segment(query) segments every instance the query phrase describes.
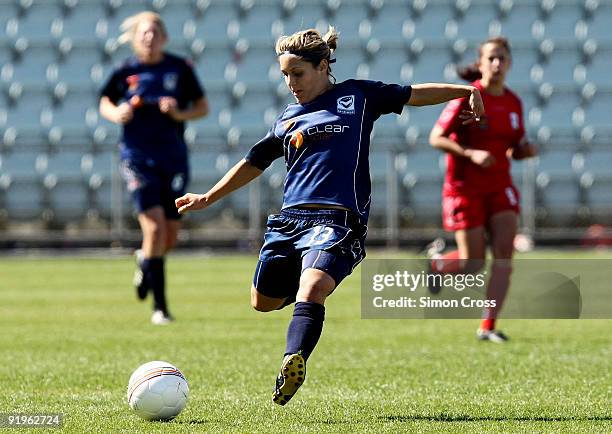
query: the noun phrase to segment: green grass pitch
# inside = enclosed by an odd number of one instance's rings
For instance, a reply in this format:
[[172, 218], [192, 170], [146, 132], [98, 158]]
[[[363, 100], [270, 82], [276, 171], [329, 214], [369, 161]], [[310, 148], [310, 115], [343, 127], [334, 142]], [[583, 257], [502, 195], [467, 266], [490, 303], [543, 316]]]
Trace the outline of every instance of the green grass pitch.
[[[506, 346], [475, 341], [476, 320], [360, 320], [359, 272], [355, 272], [328, 301], [323, 337], [309, 361], [306, 383], [285, 408], [271, 403], [272, 386], [281, 360], [291, 309], [263, 314], [249, 308], [249, 287], [257, 256], [172, 256], [167, 263], [170, 306], [178, 322], [164, 328], [150, 325], [150, 301], [138, 303], [130, 284], [134, 265], [131, 257], [107, 258], [50, 257], [46, 258], [0, 257], [0, 413], [37, 413], [58, 412], [64, 414], [63, 432], [277, 432], [612, 432], [612, 320], [504, 320], [499, 326], [513, 338]], [[188, 406], [178, 418], [168, 423], [143, 422], [128, 409], [125, 395], [128, 378], [137, 366], [151, 360], [166, 360], [177, 365], [186, 374], [191, 390]], [[600, 254], [569, 252], [554, 257], [602, 258]]]

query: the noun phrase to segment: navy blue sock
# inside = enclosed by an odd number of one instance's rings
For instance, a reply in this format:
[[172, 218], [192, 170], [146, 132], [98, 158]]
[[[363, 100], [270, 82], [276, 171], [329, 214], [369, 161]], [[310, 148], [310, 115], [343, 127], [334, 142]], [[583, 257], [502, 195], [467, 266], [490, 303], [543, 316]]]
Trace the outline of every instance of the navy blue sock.
[[314, 349], [320, 337], [322, 332], [325, 313], [325, 307], [320, 304], [312, 302], [295, 302], [293, 317], [288, 328], [285, 355], [298, 353], [300, 350], [302, 355], [306, 361]]
[[165, 274], [164, 257], [156, 257], [154, 258], [144, 259], [142, 263], [142, 267], [144, 278], [147, 279], [148, 284], [153, 293], [153, 302], [154, 300], [153, 309], [156, 310], [161, 310], [166, 313], [168, 312], [165, 296]]

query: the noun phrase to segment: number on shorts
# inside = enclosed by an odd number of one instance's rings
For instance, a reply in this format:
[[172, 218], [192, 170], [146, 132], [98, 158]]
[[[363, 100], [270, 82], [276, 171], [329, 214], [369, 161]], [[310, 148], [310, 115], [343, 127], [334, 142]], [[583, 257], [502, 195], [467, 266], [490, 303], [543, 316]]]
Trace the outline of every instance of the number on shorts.
[[515, 206], [517, 205], [518, 201], [516, 195], [514, 191], [511, 187], [507, 187], [505, 190], [506, 195], [509, 201], [510, 205]]
[[314, 232], [308, 243], [309, 246], [317, 245], [322, 244], [329, 240], [332, 236], [334, 232], [333, 228], [324, 226], [317, 226], [314, 228]]

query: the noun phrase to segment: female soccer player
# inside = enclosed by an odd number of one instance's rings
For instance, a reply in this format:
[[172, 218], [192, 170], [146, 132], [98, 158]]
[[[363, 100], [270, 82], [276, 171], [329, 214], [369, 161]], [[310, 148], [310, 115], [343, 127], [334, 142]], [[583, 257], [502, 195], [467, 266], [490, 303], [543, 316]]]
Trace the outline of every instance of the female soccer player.
[[296, 301], [293, 316], [288, 328], [286, 347], [272, 400], [281, 405], [286, 404], [305, 380], [305, 363], [319, 339], [323, 325], [326, 299], [363, 258], [371, 191], [368, 160], [370, 135], [375, 119], [391, 112], [400, 114], [405, 104], [416, 106], [441, 103], [457, 97], [468, 97], [469, 107], [465, 114], [467, 122], [474, 122], [484, 111], [479, 91], [475, 87], [449, 84], [426, 84], [406, 86], [369, 81], [351, 80], [340, 83], [330, 82], [332, 57], [337, 45], [338, 33], [331, 27], [325, 36], [312, 29], [281, 37], [276, 44], [280, 69], [296, 102], [287, 106], [264, 138], [214, 186], [205, 194], [187, 194], [175, 201], [180, 213], [204, 208], [257, 177], [277, 158], [284, 157], [287, 169], [284, 187], [284, 201], [281, 212], [268, 218], [267, 229], [251, 288], [251, 304], [256, 310], [265, 312], [279, 309]]
[[465, 125], [462, 121], [461, 112], [470, 105], [468, 99], [458, 99], [448, 103], [430, 134], [430, 142], [432, 146], [447, 153], [447, 169], [443, 192], [442, 212], [444, 229], [454, 231], [458, 250], [440, 255], [443, 245], [437, 244], [432, 253], [431, 269], [435, 272], [447, 273], [474, 272], [481, 268], [485, 260], [487, 238], [490, 241], [492, 253], [494, 259], [487, 288], [487, 300], [495, 300], [495, 308], [484, 308], [483, 317], [477, 335], [479, 339], [500, 342], [507, 341], [507, 336], [495, 329], [495, 319], [501, 308], [509, 286], [512, 267], [513, 242], [517, 229], [519, 210], [519, 195], [511, 179], [509, 158], [520, 159], [532, 157], [537, 154], [536, 148], [526, 140], [524, 131], [521, 100], [505, 86], [506, 75], [511, 65], [511, 53], [509, 43], [505, 38], [497, 37], [480, 44], [478, 62], [460, 70], [459, 75], [480, 90], [487, 112], [478, 124]]
[[145, 299], [149, 290], [153, 293], [154, 303], [151, 321], [157, 325], [164, 325], [173, 320], [169, 312], [165, 296], [165, 275], [164, 256], [176, 243], [181, 220], [174, 205], [174, 200], [185, 193], [189, 175], [187, 148], [183, 136], [185, 121], [202, 117], [208, 113], [208, 101], [189, 62], [164, 51], [168, 36], [163, 22], [158, 14], [151, 12], [141, 12], [126, 19], [122, 24], [121, 42], [131, 42], [134, 54], [115, 70], [101, 91], [99, 110], [104, 117], [112, 122], [123, 125], [123, 135], [120, 145], [122, 173], [135, 202], [138, 213], [138, 219], [143, 235], [141, 256], [138, 260], [139, 269], [135, 279], [138, 299]]

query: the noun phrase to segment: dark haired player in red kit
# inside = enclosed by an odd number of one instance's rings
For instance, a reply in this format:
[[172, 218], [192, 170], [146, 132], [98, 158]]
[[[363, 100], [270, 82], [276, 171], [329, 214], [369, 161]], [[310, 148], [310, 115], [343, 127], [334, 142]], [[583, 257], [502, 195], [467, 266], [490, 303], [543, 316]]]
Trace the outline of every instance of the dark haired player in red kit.
[[[510, 174], [510, 158], [518, 160], [535, 156], [538, 150], [525, 138], [521, 100], [505, 86], [505, 78], [511, 64], [511, 52], [509, 44], [505, 38], [497, 37], [486, 41], [480, 45], [478, 62], [459, 70], [459, 76], [480, 90], [487, 111], [479, 123], [463, 124], [463, 111], [469, 108], [467, 99], [457, 99], [448, 103], [430, 134], [430, 142], [432, 146], [447, 153], [447, 169], [443, 192], [443, 224], [445, 229], [454, 232], [458, 250], [440, 254], [444, 247], [442, 239], [434, 241], [428, 250], [431, 271], [441, 273], [475, 272], [482, 268], [486, 254], [486, 244], [489, 240], [494, 261], [490, 272], [486, 295], [488, 300], [495, 300], [495, 308], [484, 308], [481, 324], [477, 332], [478, 339], [502, 343], [509, 338], [495, 328], [495, 321], [504, 301], [509, 286], [512, 269], [513, 241], [517, 230], [519, 211], [519, 196]], [[441, 288], [429, 287], [432, 292], [437, 292]]]

